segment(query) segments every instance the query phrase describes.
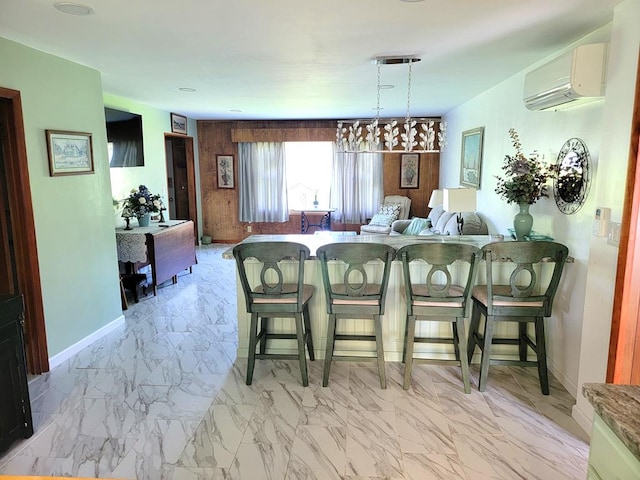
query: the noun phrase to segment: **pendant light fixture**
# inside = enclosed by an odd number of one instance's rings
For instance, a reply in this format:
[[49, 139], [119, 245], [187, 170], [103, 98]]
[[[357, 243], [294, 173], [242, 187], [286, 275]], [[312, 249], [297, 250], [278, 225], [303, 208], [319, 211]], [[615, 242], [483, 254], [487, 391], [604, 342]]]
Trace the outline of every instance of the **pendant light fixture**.
[[[422, 59], [414, 56], [404, 56], [400, 57], [375, 57], [372, 61], [377, 67], [377, 101], [375, 118], [370, 120], [348, 120], [338, 121], [336, 136], [338, 151], [350, 152], [390, 153], [388, 152], [437, 153], [446, 145], [446, 123], [437, 118], [415, 119], [411, 117], [411, 103], [412, 65]], [[406, 64], [408, 68], [407, 83], [407, 106], [405, 119], [380, 119], [381, 65]]]

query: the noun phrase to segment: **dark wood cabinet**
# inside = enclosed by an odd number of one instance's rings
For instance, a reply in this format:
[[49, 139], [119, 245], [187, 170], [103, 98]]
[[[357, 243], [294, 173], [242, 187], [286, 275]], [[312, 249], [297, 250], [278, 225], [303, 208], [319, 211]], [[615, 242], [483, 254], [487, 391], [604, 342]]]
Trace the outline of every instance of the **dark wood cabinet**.
[[31, 409], [27, 383], [23, 328], [24, 318], [24, 307], [22, 295], [0, 295], [0, 452], [7, 450], [12, 443], [18, 439], [30, 437], [33, 433]]

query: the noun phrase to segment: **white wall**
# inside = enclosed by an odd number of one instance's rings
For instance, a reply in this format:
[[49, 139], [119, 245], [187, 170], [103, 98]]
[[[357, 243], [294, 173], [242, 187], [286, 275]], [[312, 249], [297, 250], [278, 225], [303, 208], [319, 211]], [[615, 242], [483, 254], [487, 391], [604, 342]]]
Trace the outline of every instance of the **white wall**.
[[[640, 0], [627, 0], [616, 7], [613, 25], [608, 72], [608, 83], [602, 130], [602, 167], [593, 196], [598, 205], [610, 207], [613, 221], [620, 222], [621, 218], [629, 150], [633, 104], [640, 46], [640, 29], [637, 24], [640, 19]], [[578, 385], [591, 382], [605, 382], [618, 249], [608, 245], [604, 239], [592, 237], [589, 243], [589, 256], [581, 349]], [[579, 391], [576, 405], [573, 410], [573, 417], [589, 432], [593, 411], [591, 406]]]
[[620, 221], [625, 181], [640, 31], [636, 25], [640, 15], [640, 0], [626, 0], [617, 7], [612, 25], [602, 28], [571, 46], [602, 41], [610, 41], [606, 96], [604, 100], [568, 109], [548, 112], [529, 112], [522, 103], [523, 82], [525, 73], [548, 60], [544, 60], [496, 86], [447, 114], [449, 140], [446, 151], [442, 153], [440, 187], [454, 187], [459, 185], [461, 134], [464, 130], [485, 126], [481, 187], [478, 193], [478, 210], [488, 221], [490, 233], [506, 233], [517, 210], [516, 206], [507, 204], [494, 191], [496, 183], [494, 175], [500, 174], [504, 155], [514, 153], [508, 134], [509, 127], [519, 132], [525, 153], [538, 149], [549, 163], [555, 161], [558, 151], [568, 138], [577, 137], [585, 141], [590, 151], [594, 168], [591, 190], [582, 209], [570, 216], [559, 212], [552, 198], [543, 198], [530, 208], [534, 218], [534, 230], [567, 245], [576, 261], [565, 268], [561, 288], [554, 304], [554, 316], [547, 321], [549, 368], [577, 400], [573, 415], [586, 431], [590, 431], [591, 408], [579, 391], [585, 381], [604, 382], [605, 376], [617, 255], [617, 249], [607, 244], [605, 238], [592, 237], [592, 218], [597, 205], [612, 208], [612, 220]]

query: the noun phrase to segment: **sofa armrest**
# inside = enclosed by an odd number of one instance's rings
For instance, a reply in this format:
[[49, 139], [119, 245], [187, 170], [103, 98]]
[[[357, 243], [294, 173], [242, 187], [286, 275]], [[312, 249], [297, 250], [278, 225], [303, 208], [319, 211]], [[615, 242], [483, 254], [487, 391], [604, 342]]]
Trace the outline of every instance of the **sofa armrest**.
[[402, 234], [407, 227], [408, 227], [411, 222], [411, 220], [396, 220], [392, 223], [391, 228], [391, 232], [389, 233], [393, 235]]

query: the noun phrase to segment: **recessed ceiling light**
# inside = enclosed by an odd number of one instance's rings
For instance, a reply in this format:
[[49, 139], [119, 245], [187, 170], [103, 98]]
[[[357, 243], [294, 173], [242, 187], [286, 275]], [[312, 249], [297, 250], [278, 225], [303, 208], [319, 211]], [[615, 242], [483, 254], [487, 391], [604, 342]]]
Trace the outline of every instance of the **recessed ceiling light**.
[[64, 13], [73, 15], [84, 16], [91, 15], [95, 13], [91, 7], [84, 5], [76, 3], [68, 2], [57, 2], [59, 3], [54, 3], [54, 7], [60, 11]]
[[395, 88], [395, 86], [390, 84], [383, 84], [378, 88], [383, 89], [391, 89]]
[[236, 113], [240, 113], [243, 111], [239, 109], [231, 109], [228, 111]]
[[197, 90], [195, 88], [187, 87], [180, 87], [179, 90], [183, 92], [196, 92]]

